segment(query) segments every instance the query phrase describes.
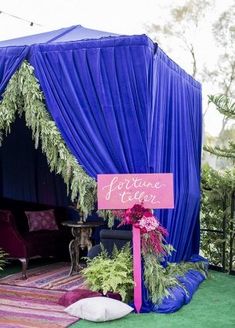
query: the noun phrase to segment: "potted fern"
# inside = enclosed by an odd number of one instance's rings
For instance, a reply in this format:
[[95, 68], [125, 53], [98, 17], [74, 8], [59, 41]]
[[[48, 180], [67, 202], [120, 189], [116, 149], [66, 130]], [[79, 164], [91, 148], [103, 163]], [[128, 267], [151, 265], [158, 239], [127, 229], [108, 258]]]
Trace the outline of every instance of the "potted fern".
[[83, 274], [85, 278], [86, 282], [91, 290], [96, 291], [101, 291], [105, 296], [109, 293], [119, 293], [123, 301], [127, 302], [132, 298], [133, 288], [134, 283], [133, 280], [132, 261], [132, 257], [129, 243], [120, 250], [115, 247], [111, 256], [103, 249], [100, 255], [92, 259], [88, 259], [87, 263], [87, 267], [83, 269]]

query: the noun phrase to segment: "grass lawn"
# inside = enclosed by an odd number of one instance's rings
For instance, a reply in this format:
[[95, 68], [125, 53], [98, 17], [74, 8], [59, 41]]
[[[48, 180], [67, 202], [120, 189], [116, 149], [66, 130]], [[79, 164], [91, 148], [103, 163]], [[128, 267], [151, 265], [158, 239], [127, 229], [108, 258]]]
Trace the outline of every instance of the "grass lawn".
[[153, 313], [147, 314], [131, 314], [119, 320], [103, 323], [96, 323], [80, 320], [69, 328], [108, 328], [106, 327], [115, 328], [187, 328], [235, 328], [235, 276], [230, 276], [224, 273], [214, 271], [210, 271], [210, 275], [208, 279], [202, 283], [189, 304], [182, 307], [179, 311], [172, 314], [157, 314]]

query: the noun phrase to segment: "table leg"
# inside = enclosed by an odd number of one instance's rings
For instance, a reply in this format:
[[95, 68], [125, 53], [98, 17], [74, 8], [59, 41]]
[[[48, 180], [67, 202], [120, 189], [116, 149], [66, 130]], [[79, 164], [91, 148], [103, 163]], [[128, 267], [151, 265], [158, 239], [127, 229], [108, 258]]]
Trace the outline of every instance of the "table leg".
[[80, 266], [79, 262], [80, 250], [81, 238], [80, 229], [78, 229], [74, 227], [73, 226], [71, 231], [74, 238], [74, 239], [70, 241], [69, 247], [69, 251], [71, 262], [71, 266], [69, 274], [69, 277], [74, 271], [77, 272], [78, 272], [81, 267]]
[[90, 227], [72, 227], [71, 231], [74, 238], [74, 239], [70, 241], [69, 246], [69, 251], [71, 262], [71, 266], [69, 274], [69, 276], [73, 274], [73, 272], [78, 272], [81, 268], [81, 266], [79, 262], [80, 248], [83, 250], [83, 249], [87, 248], [89, 252], [92, 247], [91, 237], [92, 233], [92, 228]]
[[81, 238], [80, 240], [81, 244], [80, 245], [82, 249], [88, 248], [88, 252], [92, 247], [91, 237], [92, 233], [92, 228], [87, 228], [87, 227], [85, 228], [81, 228]]

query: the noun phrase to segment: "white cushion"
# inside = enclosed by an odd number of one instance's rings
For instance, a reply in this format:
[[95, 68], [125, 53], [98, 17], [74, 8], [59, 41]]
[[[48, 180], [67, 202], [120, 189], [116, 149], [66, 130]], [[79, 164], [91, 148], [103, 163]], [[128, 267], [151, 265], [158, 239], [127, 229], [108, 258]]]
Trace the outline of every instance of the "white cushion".
[[64, 310], [71, 315], [87, 320], [97, 322], [107, 321], [117, 319], [127, 315], [128, 314], [133, 311], [133, 308], [126, 304], [120, 301], [111, 298], [105, 297], [94, 297], [90, 298], [85, 298], [74, 303]]

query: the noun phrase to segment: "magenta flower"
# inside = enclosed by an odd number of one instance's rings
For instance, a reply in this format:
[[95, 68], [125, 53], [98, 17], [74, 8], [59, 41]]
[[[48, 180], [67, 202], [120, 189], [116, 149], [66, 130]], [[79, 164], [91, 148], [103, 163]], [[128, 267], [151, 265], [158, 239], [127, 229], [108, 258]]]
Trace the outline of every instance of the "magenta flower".
[[131, 224], [140, 229], [141, 235], [142, 235], [141, 239], [142, 243], [142, 250], [143, 254], [152, 253], [157, 255], [161, 254], [166, 255], [164, 248], [164, 241], [165, 243], [164, 237], [168, 235], [168, 231], [162, 226], [160, 224], [157, 218], [155, 217], [150, 209], [146, 209], [141, 205], [136, 203], [132, 208], [125, 210], [118, 210], [112, 211], [116, 216], [120, 218], [121, 222], [118, 227], [127, 224]]

